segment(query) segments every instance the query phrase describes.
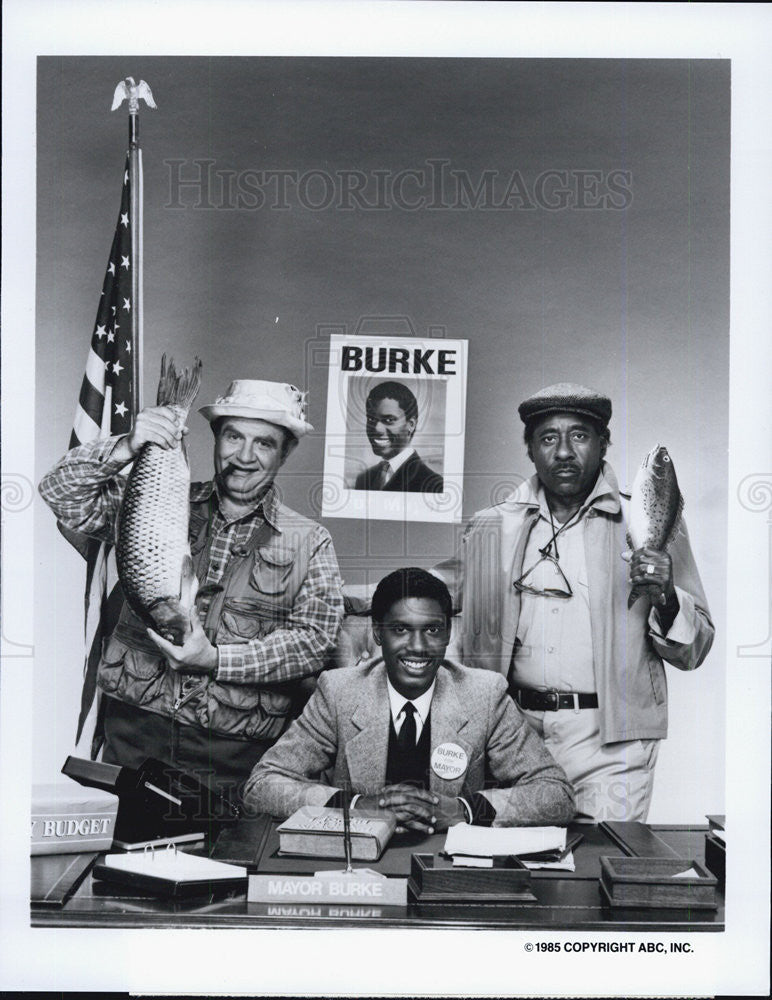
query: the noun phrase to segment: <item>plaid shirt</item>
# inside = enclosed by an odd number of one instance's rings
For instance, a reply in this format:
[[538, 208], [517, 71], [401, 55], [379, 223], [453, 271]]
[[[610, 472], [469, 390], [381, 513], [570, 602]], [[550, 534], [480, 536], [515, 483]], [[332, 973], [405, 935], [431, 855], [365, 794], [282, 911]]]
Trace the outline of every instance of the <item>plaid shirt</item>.
[[[330, 534], [320, 524], [313, 531], [308, 572], [296, 598], [286, 626], [278, 628], [268, 636], [243, 643], [218, 645], [217, 682], [237, 684], [278, 683], [317, 673], [323, 668], [325, 655], [333, 648], [343, 611], [339, 570]], [[110, 458], [118, 439], [113, 437], [84, 444], [69, 451], [43, 479], [39, 488], [44, 500], [66, 527], [103, 541], [114, 542], [119, 511], [127, 480], [119, 474], [123, 464]], [[232, 547], [245, 546], [265, 521], [278, 529], [276, 521], [279, 504], [275, 489], [271, 487], [251, 511], [237, 520], [227, 521], [219, 509], [215, 484], [210, 482], [191, 484], [190, 501], [200, 501], [212, 496], [213, 515], [210, 526], [210, 547], [205, 584], [218, 583], [226, 568]], [[209, 602], [202, 598], [198, 610], [203, 620]]]

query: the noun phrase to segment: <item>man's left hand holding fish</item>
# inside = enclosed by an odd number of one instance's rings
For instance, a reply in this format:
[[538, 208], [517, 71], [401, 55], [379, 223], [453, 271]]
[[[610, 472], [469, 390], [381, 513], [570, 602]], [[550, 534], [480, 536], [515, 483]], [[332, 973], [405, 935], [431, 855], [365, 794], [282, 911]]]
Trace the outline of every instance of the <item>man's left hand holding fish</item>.
[[622, 552], [622, 558], [630, 564], [629, 578], [633, 588], [646, 593], [657, 614], [664, 635], [669, 631], [678, 613], [679, 605], [673, 578], [672, 559], [669, 552], [657, 550], [650, 546], [643, 546], [633, 551]]

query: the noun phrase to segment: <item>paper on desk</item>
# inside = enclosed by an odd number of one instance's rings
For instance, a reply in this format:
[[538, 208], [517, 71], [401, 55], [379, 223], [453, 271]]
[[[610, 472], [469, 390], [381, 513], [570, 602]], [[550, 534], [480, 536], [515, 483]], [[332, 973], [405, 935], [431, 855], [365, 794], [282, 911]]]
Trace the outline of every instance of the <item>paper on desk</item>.
[[675, 874], [670, 877], [675, 878], [700, 878], [702, 877], [692, 866], [689, 869]]
[[566, 829], [561, 827], [477, 827], [464, 822], [448, 828], [444, 849], [447, 854], [461, 854], [486, 857], [501, 855], [517, 855], [537, 853], [552, 850], [564, 850], [566, 842]]
[[453, 862], [454, 867], [493, 868], [493, 857], [479, 857], [463, 855], [454, 855]]
[[246, 868], [194, 855], [164, 849], [150, 852], [132, 852], [124, 854], [107, 854], [104, 859], [104, 866], [131, 873], [181, 881], [214, 881], [221, 879], [247, 877], [248, 873]]
[[562, 870], [574, 872], [576, 869], [572, 850], [565, 857], [558, 861], [532, 861], [523, 859], [521, 862], [526, 868], [534, 870], [546, 869], [557, 870]]

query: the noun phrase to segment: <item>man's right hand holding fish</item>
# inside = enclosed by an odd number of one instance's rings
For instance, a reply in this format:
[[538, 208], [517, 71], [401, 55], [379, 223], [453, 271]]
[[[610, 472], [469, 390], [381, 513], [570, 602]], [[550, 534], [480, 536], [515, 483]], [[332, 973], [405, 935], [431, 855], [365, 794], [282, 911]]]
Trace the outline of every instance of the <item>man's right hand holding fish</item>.
[[126, 464], [132, 461], [139, 453], [144, 444], [153, 443], [164, 449], [177, 447], [189, 430], [184, 421], [171, 406], [157, 406], [144, 408], [138, 415], [130, 433], [117, 441], [112, 456], [116, 460], [124, 459]]

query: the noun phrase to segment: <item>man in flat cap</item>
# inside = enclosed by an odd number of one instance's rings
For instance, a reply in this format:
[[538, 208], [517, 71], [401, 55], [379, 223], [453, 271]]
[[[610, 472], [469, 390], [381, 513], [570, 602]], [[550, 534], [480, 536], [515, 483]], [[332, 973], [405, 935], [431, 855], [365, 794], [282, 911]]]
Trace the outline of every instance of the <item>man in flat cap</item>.
[[[319, 672], [334, 644], [342, 614], [339, 571], [330, 535], [324, 528], [280, 503], [273, 480], [298, 441], [313, 427], [305, 421], [303, 393], [287, 383], [237, 379], [215, 403], [200, 409], [214, 432], [214, 479], [190, 486], [190, 546], [197, 577], [208, 596], [200, 598], [191, 636], [179, 647], [150, 632], [125, 604], [113, 635], [104, 647], [96, 680], [104, 695], [104, 762], [136, 767], [150, 756], [191, 773], [216, 790], [236, 800], [255, 763], [285, 729], [292, 701], [292, 682]], [[71, 449], [43, 480], [39, 490], [62, 524], [71, 529], [102, 541], [113, 542], [126, 480], [119, 474], [148, 441], [166, 449], [177, 446], [187, 431], [171, 406], [143, 408], [128, 435], [97, 440]]]
[[[503, 502], [475, 515], [466, 534], [460, 555], [435, 569], [450, 586], [455, 606], [464, 609], [460, 657], [469, 665], [497, 671], [508, 677], [512, 696], [576, 787], [578, 812], [594, 819], [645, 820], [649, 807], [659, 743], [667, 734], [667, 694], [663, 660], [684, 671], [697, 668], [710, 650], [714, 629], [683, 521], [667, 552], [646, 548], [628, 552], [626, 502], [605, 456], [609, 443], [610, 399], [581, 385], [563, 383], [544, 388], [519, 405], [528, 453], [536, 472]], [[641, 587], [647, 598], [627, 607], [631, 586]]]

